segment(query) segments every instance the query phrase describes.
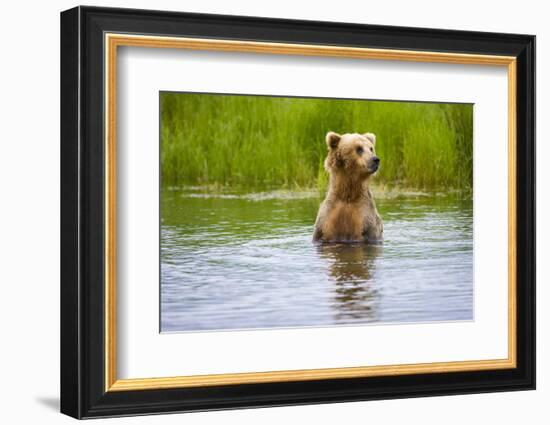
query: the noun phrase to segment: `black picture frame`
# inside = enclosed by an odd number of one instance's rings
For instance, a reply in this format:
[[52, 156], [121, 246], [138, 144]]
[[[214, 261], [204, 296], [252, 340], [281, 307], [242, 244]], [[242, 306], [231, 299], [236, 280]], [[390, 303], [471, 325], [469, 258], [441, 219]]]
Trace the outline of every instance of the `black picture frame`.
[[[535, 37], [530, 35], [490, 33], [275, 19], [91, 7], [77, 7], [61, 13], [61, 412], [76, 418], [81, 418], [321, 403], [535, 389]], [[131, 391], [105, 392], [104, 296], [104, 191], [105, 185], [104, 144], [104, 32], [130, 33], [288, 43], [513, 56], [517, 59], [517, 367], [512, 369], [286, 382]]]

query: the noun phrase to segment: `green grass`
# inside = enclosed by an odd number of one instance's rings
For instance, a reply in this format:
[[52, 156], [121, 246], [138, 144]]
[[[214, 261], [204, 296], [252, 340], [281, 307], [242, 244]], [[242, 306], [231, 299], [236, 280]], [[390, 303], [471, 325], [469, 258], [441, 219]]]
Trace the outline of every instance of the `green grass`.
[[472, 141], [473, 105], [350, 100], [314, 99], [172, 93], [161, 93], [161, 165], [163, 186], [202, 185], [232, 186], [251, 189], [272, 186], [291, 188], [317, 187], [324, 189], [328, 180], [322, 164], [326, 154], [325, 134], [330, 130], [341, 133], [352, 132], [371, 132], [377, 135], [376, 151], [383, 163], [375, 181], [385, 185], [399, 185], [428, 190], [454, 190], [470, 193], [472, 186], [473, 145]]

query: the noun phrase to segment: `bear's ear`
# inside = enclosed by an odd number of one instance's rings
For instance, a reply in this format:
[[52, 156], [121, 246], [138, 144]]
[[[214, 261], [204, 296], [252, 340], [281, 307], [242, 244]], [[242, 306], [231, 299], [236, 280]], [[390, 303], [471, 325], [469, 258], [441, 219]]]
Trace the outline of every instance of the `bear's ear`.
[[375, 134], [371, 133], [364, 133], [363, 136], [367, 138], [374, 146], [376, 143], [376, 138]]
[[327, 146], [331, 149], [335, 149], [340, 141], [341, 137], [341, 135], [331, 131], [329, 131], [326, 136], [326, 140]]

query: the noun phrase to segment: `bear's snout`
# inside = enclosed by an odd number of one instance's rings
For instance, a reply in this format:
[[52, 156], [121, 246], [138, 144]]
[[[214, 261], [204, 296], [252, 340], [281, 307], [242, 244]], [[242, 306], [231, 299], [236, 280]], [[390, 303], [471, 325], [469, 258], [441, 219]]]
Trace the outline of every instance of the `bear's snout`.
[[380, 163], [380, 158], [376, 156], [373, 156], [371, 159], [370, 163], [369, 168], [373, 173], [377, 171], [379, 167]]

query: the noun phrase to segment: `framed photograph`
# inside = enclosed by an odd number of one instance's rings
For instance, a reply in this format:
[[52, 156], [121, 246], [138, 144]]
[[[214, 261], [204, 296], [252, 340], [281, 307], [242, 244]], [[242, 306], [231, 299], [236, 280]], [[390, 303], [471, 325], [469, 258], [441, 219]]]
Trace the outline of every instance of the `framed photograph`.
[[119, 9], [79, 7], [61, 13], [61, 259], [61, 412], [80, 418], [535, 389], [535, 36]]

